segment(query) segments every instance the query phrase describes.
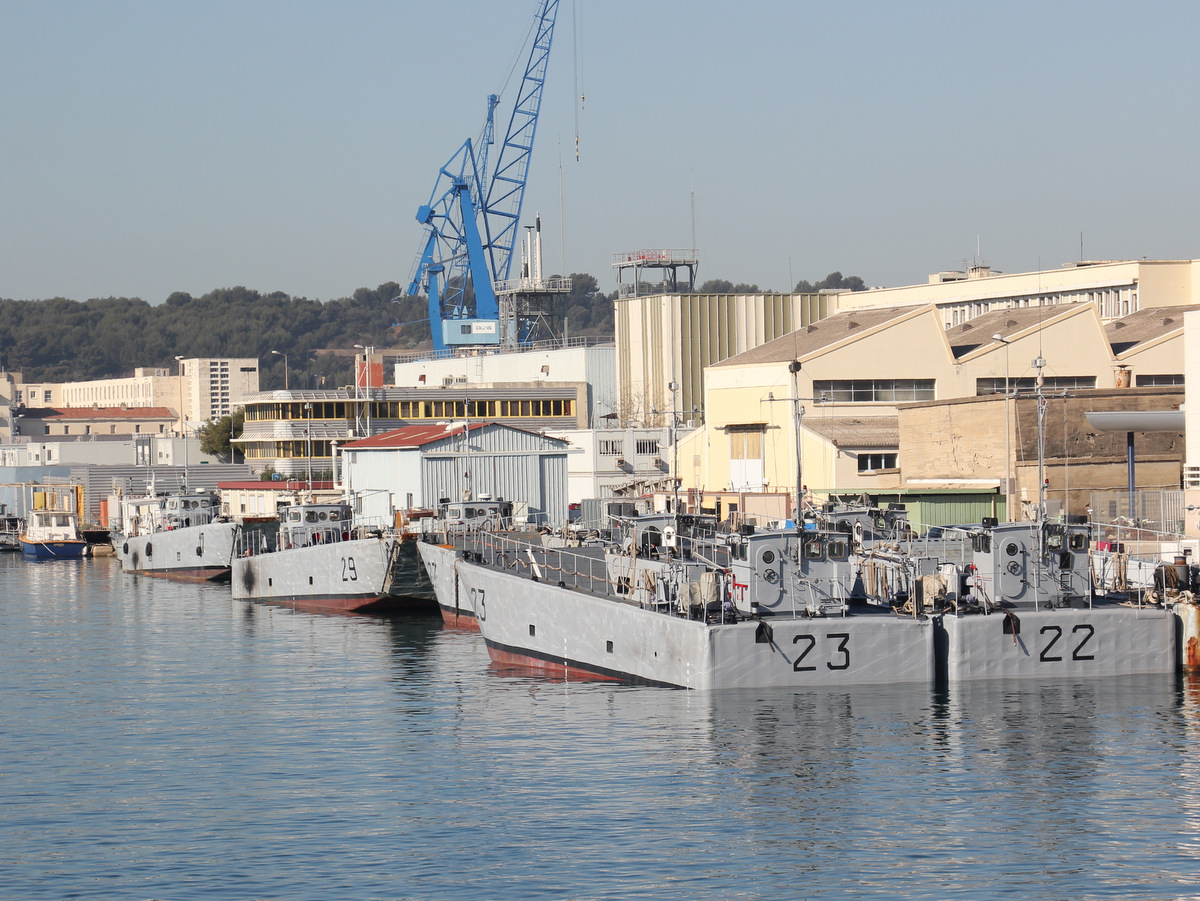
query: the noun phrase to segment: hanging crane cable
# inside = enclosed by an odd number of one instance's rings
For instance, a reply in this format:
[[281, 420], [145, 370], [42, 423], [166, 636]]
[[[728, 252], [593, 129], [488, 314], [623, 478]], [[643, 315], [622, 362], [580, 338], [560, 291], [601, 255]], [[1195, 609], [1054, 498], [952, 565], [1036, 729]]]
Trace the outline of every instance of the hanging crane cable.
[[574, 0], [573, 11], [574, 94], [576, 98], [575, 109], [575, 153], [577, 163], [581, 157], [579, 151], [580, 145], [580, 113], [585, 104], [585, 95], [582, 85], [582, 70], [583, 66], [582, 53], [582, 0]]

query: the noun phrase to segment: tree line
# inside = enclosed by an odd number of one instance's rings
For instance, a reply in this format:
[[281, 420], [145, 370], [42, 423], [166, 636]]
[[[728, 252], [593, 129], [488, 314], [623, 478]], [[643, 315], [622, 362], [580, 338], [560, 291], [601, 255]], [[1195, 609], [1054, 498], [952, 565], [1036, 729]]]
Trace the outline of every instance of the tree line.
[[[135, 368], [174, 368], [176, 357], [242, 357], [259, 359], [261, 388], [330, 388], [352, 384], [353, 358], [331, 351], [359, 345], [391, 350], [419, 350], [432, 347], [426, 298], [407, 296], [395, 281], [372, 288], [359, 288], [351, 296], [323, 302], [278, 292], [264, 294], [241, 286], [214, 290], [197, 298], [183, 292], [172, 293], [163, 304], [152, 305], [139, 298], [109, 297], [81, 302], [62, 298], [35, 301], [0, 299], [0, 366], [20, 373], [28, 382], [66, 382], [131, 376]], [[614, 303], [618, 293], [603, 294], [594, 275], [573, 273], [570, 292], [559, 299], [558, 315], [566, 319], [570, 336], [612, 337], [614, 330]], [[863, 280], [836, 272], [814, 285], [802, 280], [795, 291], [812, 294], [824, 287], [861, 290]], [[758, 293], [758, 286], [712, 279], [697, 288], [697, 293]], [[647, 291], [659, 291], [659, 286], [645, 285]]]

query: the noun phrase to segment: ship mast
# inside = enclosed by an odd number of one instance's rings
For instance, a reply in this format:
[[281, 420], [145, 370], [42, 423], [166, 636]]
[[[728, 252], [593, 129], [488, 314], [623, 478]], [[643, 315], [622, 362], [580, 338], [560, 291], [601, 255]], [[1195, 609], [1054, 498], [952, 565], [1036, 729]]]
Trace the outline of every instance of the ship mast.
[[1037, 370], [1036, 383], [1037, 413], [1038, 419], [1038, 469], [1039, 497], [1036, 520], [1040, 524], [1046, 520], [1046, 481], [1044, 475], [1045, 415], [1048, 402], [1044, 393], [1044, 369], [1046, 362], [1040, 354], [1032, 363]]
[[796, 509], [795, 523], [798, 529], [802, 528], [803, 510], [803, 492], [801, 450], [802, 420], [805, 412], [800, 402], [799, 381], [799, 374], [801, 366], [800, 360], [793, 360], [789, 365], [789, 371], [792, 375], [792, 391], [795, 451], [796, 475], [795, 485]]

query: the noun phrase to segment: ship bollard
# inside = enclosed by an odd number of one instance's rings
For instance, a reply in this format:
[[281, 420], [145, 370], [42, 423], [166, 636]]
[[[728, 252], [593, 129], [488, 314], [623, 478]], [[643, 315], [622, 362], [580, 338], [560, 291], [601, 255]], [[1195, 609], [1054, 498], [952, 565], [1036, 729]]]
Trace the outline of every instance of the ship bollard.
[[1175, 611], [1180, 627], [1179, 643], [1180, 663], [1183, 672], [1200, 672], [1200, 607], [1193, 601], [1176, 603]]

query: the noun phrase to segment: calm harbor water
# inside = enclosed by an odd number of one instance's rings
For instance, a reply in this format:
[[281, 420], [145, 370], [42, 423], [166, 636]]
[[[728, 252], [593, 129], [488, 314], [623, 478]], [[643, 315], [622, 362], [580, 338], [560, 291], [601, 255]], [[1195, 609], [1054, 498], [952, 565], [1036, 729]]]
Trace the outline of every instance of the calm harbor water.
[[821, 693], [739, 692], [713, 694], [556, 681], [491, 666], [479, 635], [444, 628], [438, 619], [315, 616], [231, 599], [227, 589], [124, 576], [113, 559], [35, 564], [10, 554], [0, 557], [0, 897], [15, 899], [592, 899], [991, 898], [1200, 898], [1200, 682], [1141, 677], [1112, 684], [988, 684], [941, 692], [914, 688]]

